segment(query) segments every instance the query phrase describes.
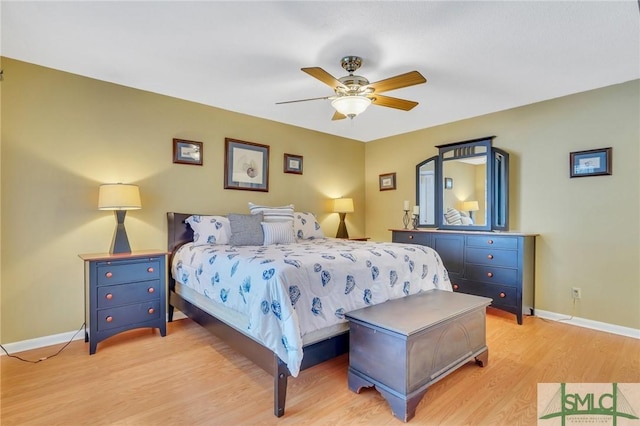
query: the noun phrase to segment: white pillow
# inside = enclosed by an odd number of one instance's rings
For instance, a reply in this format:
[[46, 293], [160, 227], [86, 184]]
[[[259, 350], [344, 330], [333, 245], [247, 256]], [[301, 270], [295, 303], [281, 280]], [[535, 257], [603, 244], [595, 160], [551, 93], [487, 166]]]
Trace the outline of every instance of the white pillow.
[[274, 207], [257, 205], [250, 202], [248, 202], [249, 208], [251, 214], [257, 214], [261, 212], [263, 213], [265, 222], [272, 222], [293, 221], [293, 215], [294, 205], [290, 204], [285, 206]]
[[290, 244], [296, 242], [291, 222], [288, 221], [284, 222], [261, 222], [261, 224], [264, 236], [264, 240], [263, 245], [282, 244]]
[[320, 239], [325, 238], [319, 223], [313, 213], [305, 212], [294, 212], [294, 218], [293, 227], [297, 240], [312, 239]]
[[214, 216], [192, 215], [187, 218], [184, 222], [188, 223], [194, 232], [193, 242], [198, 245], [213, 244], [224, 245], [228, 244], [231, 233], [230, 223], [227, 217], [221, 216]]
[[472, 225], [474, 224], [472, 219], [470, 217], [464, 216], [461, 215], [461, 224], [464, 225]]

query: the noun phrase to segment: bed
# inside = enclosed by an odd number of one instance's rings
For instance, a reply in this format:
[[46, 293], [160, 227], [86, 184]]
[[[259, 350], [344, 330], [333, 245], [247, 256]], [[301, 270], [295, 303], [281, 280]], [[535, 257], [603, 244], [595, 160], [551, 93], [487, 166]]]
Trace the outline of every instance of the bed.
[[279, 417], [284, 415], [288, 375], [297, 376], [299, 371], [348, 352], [348, 322], [344, 316], [346, 312], [433, 288], [451, 290], [450, 281], [438, 254], [428, 247], [408, 244], [350, 241], [331, 238], [301, 239], [301, 230], [289, 244], [267, 244], [267, 233], [263, 237], [266, 245], [236, 245], [217, 242], [211, 237], [205, 242], [190, 226], [199, 215], [169, 212], [168, 217], [168, 248], [170, 252], [169, 297], [169, 321], [173, 320], [174, 308], [204, 327], [274, 377], [274, 414]]

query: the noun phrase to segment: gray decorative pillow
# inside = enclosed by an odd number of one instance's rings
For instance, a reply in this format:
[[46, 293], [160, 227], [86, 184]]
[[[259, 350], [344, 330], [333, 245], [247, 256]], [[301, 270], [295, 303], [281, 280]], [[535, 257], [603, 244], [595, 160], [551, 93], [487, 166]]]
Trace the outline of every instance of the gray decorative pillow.
[[460, 212], [457, 210], [453, 208], [447, 208], [447, 210], [445, 214], [445, 219], [447, 223], [447, 224], [454, 225], [462, 225], [462, 221], [461, 219]]
[[240, 246], [245, 246], [252, 245], [259, 246], [263, 245], [264, 237], [263, 230], [261, 224], [263, 221], [263, 216], [262, 212], [257, 214], [250, 214], [246, 215], [242, 214], [228, 214], [227, 216], [230, 222], [231, 234], [229, 241], [229, 245]]

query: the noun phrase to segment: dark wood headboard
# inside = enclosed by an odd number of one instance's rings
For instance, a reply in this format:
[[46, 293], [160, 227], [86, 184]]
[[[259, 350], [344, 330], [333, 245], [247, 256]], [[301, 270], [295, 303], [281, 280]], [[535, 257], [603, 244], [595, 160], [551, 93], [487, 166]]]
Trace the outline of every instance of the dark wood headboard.
[[168, 236], [168, 249], [169, 253], [173, 253], [177, 248], [186, 243], [193, 241], [193, 231], [189, 225], [184, 221], [193, 214], [190, 214], [167, 212]]

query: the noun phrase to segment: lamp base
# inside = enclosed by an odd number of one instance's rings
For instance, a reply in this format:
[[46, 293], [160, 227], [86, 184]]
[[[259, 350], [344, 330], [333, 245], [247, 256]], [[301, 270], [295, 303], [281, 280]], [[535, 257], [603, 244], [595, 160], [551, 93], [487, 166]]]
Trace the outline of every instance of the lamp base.
[[345, 219], [346, 213], [339, 213], [340, 221], [337, 232], [336, 237], [337, 238], [348, 239], [349, 237], [348, 232], [346, 226]]
[[113, 210], [116, 217], [117, 225], [113, 237], [111, 247], [109, 253], [112, 254], [116, 254], [131, 253], [131, 250], [127, 235], [126, 230], [124, 226], [124, 221], [126, 214], [126, 210]]

